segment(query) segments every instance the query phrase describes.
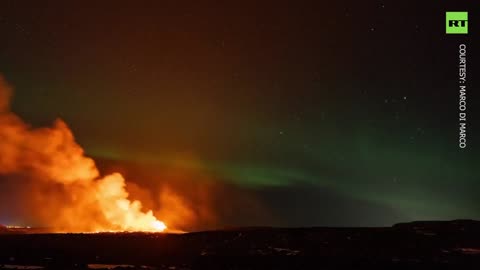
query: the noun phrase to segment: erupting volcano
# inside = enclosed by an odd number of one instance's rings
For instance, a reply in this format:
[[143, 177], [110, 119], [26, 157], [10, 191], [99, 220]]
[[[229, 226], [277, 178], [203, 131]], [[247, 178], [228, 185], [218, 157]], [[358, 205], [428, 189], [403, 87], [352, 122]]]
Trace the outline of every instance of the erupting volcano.
[[35, 218], [42, 226], [47, 226], [58, 232], [134, 231], [157, 232], [164, 231], [167, 227], [164, 222], [157, 219], [151, 210], [143, 211], [141, 202], [136, 200], [130, 201], [124, 177], [118, 173], [102, 176], [91, 158], [85, 156], [84, 151], [75, 141], [73, 134], [66, 124], [61, 120], [56, 120], [52, 127], [38, 128], [32, 128], [19, 117], [10, 111], [10, 101], [13, 91], [0, 76], [0, 174], [16, 176], [28, 186], [29, 207], [34, 208]]

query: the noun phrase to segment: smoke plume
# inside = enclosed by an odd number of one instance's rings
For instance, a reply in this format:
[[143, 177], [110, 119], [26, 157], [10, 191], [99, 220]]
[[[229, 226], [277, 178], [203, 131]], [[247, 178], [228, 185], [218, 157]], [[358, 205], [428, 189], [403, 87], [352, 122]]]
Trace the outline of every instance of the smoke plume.
[[152, 211], [143, 211], [141, 202], [137, 200], [133, 201], [129, 199], [129, 195], [125, 187], [125, 180], [121, 174], [115, 173], [102, 177], [93, 160], [85, 155], [83, 149], [76, 143], [73, 135], [66, 123], [58, 118], [51, 127], [33, 128], [27, 124], [10, 110], [10, 102], [13, 91], [4, 79], [0, 75], [0, 175], [9, 175], [22, 182], [17, 184], [26, 190], [23, 194], [28, 194], [28, 202], [23, 202], [25, 206], [33, 208], [32, 217], [43, 225], [48, 226], [57, 231], [80, 231], [84, 232], [93, 231], [161, 231], [165, 229], [165, 225], [154, 216]]

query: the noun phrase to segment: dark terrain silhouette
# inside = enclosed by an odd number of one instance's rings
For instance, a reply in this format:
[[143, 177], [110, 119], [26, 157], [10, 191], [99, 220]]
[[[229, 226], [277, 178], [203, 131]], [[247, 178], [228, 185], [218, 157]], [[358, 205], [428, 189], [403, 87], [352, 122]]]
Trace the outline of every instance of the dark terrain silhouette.
[[476, 265], [480, 267], [480, 222], [468, 220], [457, 220], [453, 221], [435, 221], [404, 223], [382, 228], [333, 228], [325, 227], [303, 228], [242, 228], [181, 234], [117, 233], [83, 234], [63, 234], [29, 233], [33, 230], [4, 230], [0, 237], [0, 265], [33, 265], [42, 266], [52, 269], [73, 269], [85, 268], [90, 264], [131, 265], [136, 267], [149, 266], [162, 269], [328, 269], [340, 267], [350, 269], [361, 267], [396, 267], [400, 269], [424, 267], [451, 266], [459, 267]]

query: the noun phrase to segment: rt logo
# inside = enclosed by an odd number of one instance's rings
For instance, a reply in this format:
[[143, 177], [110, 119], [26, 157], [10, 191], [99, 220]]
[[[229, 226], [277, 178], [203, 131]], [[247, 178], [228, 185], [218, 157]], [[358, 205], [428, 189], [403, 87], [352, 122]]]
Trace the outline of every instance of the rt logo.
[[446, 33], [449, 34], [467, 34], [468, 32], [468, 12], [446, 12]]

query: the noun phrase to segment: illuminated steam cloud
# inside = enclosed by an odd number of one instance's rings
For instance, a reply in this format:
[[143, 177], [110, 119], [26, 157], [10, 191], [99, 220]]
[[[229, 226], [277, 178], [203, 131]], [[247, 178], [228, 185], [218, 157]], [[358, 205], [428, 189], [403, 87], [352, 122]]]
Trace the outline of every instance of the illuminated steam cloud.
[[77, 144], [71, 131], [63, 120], [56, 120], [51, 127], [32, 128], [10, 110], [11, 89], [4, 79], [0, 76], [0, 174], [22, 176], [29, 184], [23, 186], [30, 202], [20, 202], [31, 208], [32, 215], [43, 225], [51, 227], [56, 231], [162, 231], [166, 228], [165, 224], [154, 216], [152, 211], [142, 211], [142, 205], [140, 201], [131, 201], [125, 187], [125, 180], [121, 174], [115, 173], [102, 177], [92, 159], [85, 156], [82, 148]]

